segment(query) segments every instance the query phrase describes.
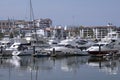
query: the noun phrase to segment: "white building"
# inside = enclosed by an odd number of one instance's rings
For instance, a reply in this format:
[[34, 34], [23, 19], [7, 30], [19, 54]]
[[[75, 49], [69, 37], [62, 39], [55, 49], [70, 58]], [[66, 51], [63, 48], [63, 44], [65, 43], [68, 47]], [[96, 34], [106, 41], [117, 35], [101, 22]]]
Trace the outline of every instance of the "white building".
[[85, 38], [91, 38], [100, 39], [105, 37], [108, 33], [113, 31], [116, 30], [116, 26], [92, 26], [88, 27], [81, 27], [80, 30], [80, 37]]

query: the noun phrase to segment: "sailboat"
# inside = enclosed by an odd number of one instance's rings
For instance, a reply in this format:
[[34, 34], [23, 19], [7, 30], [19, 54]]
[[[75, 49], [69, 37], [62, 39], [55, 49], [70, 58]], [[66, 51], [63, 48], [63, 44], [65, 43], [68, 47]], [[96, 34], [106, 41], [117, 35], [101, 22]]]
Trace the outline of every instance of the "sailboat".
[[[28, 41], [26, 40], [26, 38], [19, 38], [19, 40], [18, 39], [16, 41], [14, 41], [14, 43], [10, 46], [10, 48], [6, 49], [7, 51], [13, 51], [9, 54], [14, 56], [26, 56], [26, 55], [31, 55], [33, 51], [32, 49], [29, 49], [30, 46], [31, 46]], [[31, 3], [31, 0], [30, 0], [30, 20], [32, 22], [32, 16], [33, 16], [33, 20], [34, 20], [34, 16], [33, 15], [32, 3]], [[30, 23], [30, 26], [28, 26], [32, 28], [34, 25], [33, 25]], [[37, 39], [36, 34], [34, 35], [35, 36], [35, 41]], [[34, 29], [35, 30], [34, 33], [36, 33], [36, 29]], [[34, 24], [34, 21], [33, 21], [33, 24]], [[23, 39], [24, 39], [24, 42]], [[18, 42], [18, 41], [20, 41]], [[28, 43], [26, 44], [26, 43]], [[21, 40], [22, 40], [22, 41]], [[17, 42], [16, 42], [17, 41]], [[29, 45], [28, 45], [29, 44]]]
[[37, 29], [35, 28], [37, 28], [35, 24], [34, 16], [32, 4], [32, 1], [30, 0], [30, 21], [34, 22], [33, 23], [33, 26], [30, 26], [34, 28], [34, 32], [31, 32], [30, 35], [32, 35], [28, 37], [31, 38], [31, 42], [30, 40], [31, 45], [33, 48], [33, 54], [31, 55], [36, 56], [48, 56], [48, 53], [47, 55], [45, 51], [44, 53], [44, 48], [47, 47], [49, 47], [49, 43], [48, 45], [46, 38], [44, 38], [44, 36], [38, 33], [37, 34]]

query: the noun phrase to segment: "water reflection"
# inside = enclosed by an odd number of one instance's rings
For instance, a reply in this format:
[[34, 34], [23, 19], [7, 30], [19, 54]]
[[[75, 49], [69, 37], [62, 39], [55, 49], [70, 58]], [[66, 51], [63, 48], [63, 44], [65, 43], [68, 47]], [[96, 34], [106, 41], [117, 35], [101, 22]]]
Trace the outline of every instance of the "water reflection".
[[98, 70], [106, 73], [109, 74], [117, 74], [118, 70], [118, 68], [120, 65], [119, 66], [120, 61], [119, 63], [120, 58], [118, 57], [104, 57], [106, 58], [100, 57], [91, 57], [90, 59], [89, 57], [88, 64], [88, 65], [93, 67], [97, 67], [100, 69]]
[[[15, 78], [18, 80], [26, 80], [24, 79], [33, 80], [40, 80], [44, 73], [44, 75], [46, 78], [45, 74], [47, 75], [51, 74], [52, 75], [58, 74], [62, 75], [61, 73], [67, 72], [71, 72], [72, 75], [72, 72], [79, 73], [81, 69], [87, 68], [92, 69], [90, 68], [99, 70], [99, 72], [105, 73], [113, 75], [117, 75], [117, 74], [119, 70], [120, 58], [118, 57], [104, 57], [106, 58], [98, 57], [83, 56], [81, 57], [74, 57], [56, 58], [52, 57], [36, 58], [28, 56], [23, 57], [13, 56], [11, 57], [1, 57], [0, 60], [0, 70], [6, 71], [4, 70], [8, 69], [8, 75], [9, 80]], [[0, 72], [0, 75], [4, 75], [3, 76], [3, 80], [7, 80], [4, 76], [7, 72], [5, 73]], [[22, 76], [22, 79], [18, 79], [16, 78], [20, 76]], [[42, 78], [42, 79], [46, 80], [50, 80], [48, 79], [46, 79]], [[13, 75], [12, 75], [14, 71], [15, 74]], [[16, 77], [12, 77], [15, 76], [16, 75]], [[1, 76], [0, 77], [1, 79]], [[26, 77], [27, 76], [29, 77]]]
[[5, 62], [12, 65], [13, 66], [17, 68], [19, 68], [21, 66], [20, 63], [21, 58], [17, 56], [12, 56], [12, 58], [5, 59], [7, 60]]
[[[79, 69], [80, 68], [80, 66], [84, 65], [84, 64], [86, 64], [86, 62], [88, 61], [88, 57], [69, 57], [69, 58], [61, 58], [59, 59], [57, 58], [55, 59], [56, 65], [58, 63], [60, 64], [60, 68], [62, 71], [65, 71], [65, 72], [77, 71], [77, 69]], [[60, 63], [59, 62], [60, 62]]]

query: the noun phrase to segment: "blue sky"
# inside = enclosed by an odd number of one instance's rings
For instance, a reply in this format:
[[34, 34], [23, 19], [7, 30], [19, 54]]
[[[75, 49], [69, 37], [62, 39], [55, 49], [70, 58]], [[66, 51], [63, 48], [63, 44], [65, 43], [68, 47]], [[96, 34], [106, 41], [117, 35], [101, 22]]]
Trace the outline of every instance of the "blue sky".
[[[53, 21], [53, 25], [75, 25], [92, 26], [98, 26], [107, 25], [107, 23], [111, 22], [113, 24], [117, 26], [120, 26], [120, 0], [32, 0], [32, 4], [33, 6], [35, 19], [42, 18], [51, 18]], [[0, 19], [8, 19], [9, 16], [9, 18], [20, 19], [29, 19], [29, 0], [0, 0]]]

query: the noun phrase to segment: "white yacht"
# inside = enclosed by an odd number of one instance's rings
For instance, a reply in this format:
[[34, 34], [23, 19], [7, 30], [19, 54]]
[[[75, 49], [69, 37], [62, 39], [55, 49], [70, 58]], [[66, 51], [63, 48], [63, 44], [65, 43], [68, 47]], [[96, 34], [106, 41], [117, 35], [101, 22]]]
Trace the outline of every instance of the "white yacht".
[[29, 44], [25, 39], [21, 38], [14, 38], [13, 41], [14, 43], [8, 48], [5, 49], [8, 50], [18, 50], [25, 49], [25, 45], [29, 45]]
[[[31, 44], [31, 49], [32, 49], [32, 53], [30, 52], [28, 53], [31, 53], [31, 55], [36, 56], [47, 56], [49, 55], [45, 52], [43, 52], [44, 49], [49, 47], [50, 45], [46, 42], [48, 42], [47, 38], [43, 37], [45, 36], [39, 32], [38, 33], [36, 32], [37, 33], [33, 32], [31, 33], [27, 33], [25, 36], [26, 41]], [[18, 52], [19, 51], [15, 52], [12, 54], [16, 54], [19, 53], [17, 54], [22, 53], [20, 51]], [[28, 49], [29, 51], [31, 51], [31, 50]], [[33, 48], [34, 46], [34, 50]], [[43, 32], [42, 31], [42, 33], [43, 33]]]
[[111, 49], [110, 48], [108, 49], [107, 45], [109, 44], [106, 42], [99, 42], [90, 47], [86, 50], [89, 54], [99, 54], [99, 51], [101, 55], [101, 53], [104, 54], [102, 53], [106, 54], [110, 51], [107, 51]]
[[43, 35], [33, 32], [31, 33], [27, 33], [25, 36], [26, 41], [29, 43], [31, 43], [31, 46], [34, 46], [45, 47], [50, 45], [47, 43], [47, 40]]
[[3, 47], [5, 50], [8, 46], [9, 48], [12, 43], [12, 40], [8, 37], [10, 36], [5, 35], [5, 36], [0, 42], [0, 47]]
[[23, 50], [17, 51], [19, 50], [15, 50], [13, 51], [12, 51], [11, 55], [14, 56], [28, 56], [32, 55], [33, 51], [34, 50]]
[[77, 47], [82, 50], [85, 50], [91, 46], [95, 44], [96, 43], [92, 40], [89, 40], [79, 39], [75, 42], [77, 43]]
[[3, 55], [11, 55], [9, 56], [14, 55], [19, 55], [17, 56], [22, 55], [29, 55], [27, 54], [31, 55], [30, 51], [33, 51], [29, 49], [30, 45], [25, 39], [21, 38], [14, 38], [13, 40], [14, 42], [10, 47], [6, 48]]
[[55, 39], [50, 39], [49, 41], [48, 39], [48, 44], [51, 45], [57, 45], [59, 42], [59, 40]]
[[67, 40], [63, 40], [59, 43], [58, 44], [58, 45], [49, 49], [45, 49], [52, 52], [54, 52], [55, 51], [57, 55], [78, 55], [76, 54], [81, 55], [85, 55], [85, 53], [78, 48], [77, 47], [76, 39], [65, 39]]
[[102, 55], [105, 54], [103, 55], [109, 54], [113, 53], [111, 54], [116, 53], [119, 51], [120, 47], [120, 40], [119, 42], [120, 39], [118, 33], [114, 32], [110, 32], [112, 33], [108, 33], [108, 34], [105, 38], [101, 39], [103, 40], [99, 42], [90, 47], [86, 50], [89, 54], [97, 55], [100, 54], [98, 55]]
[[104, 41], [116, 40], [120, 39], [120, 33], [119, 33], [115, 31], [108, 33], [107, 36], [104, 36], [106, 37], [101, 40]]

